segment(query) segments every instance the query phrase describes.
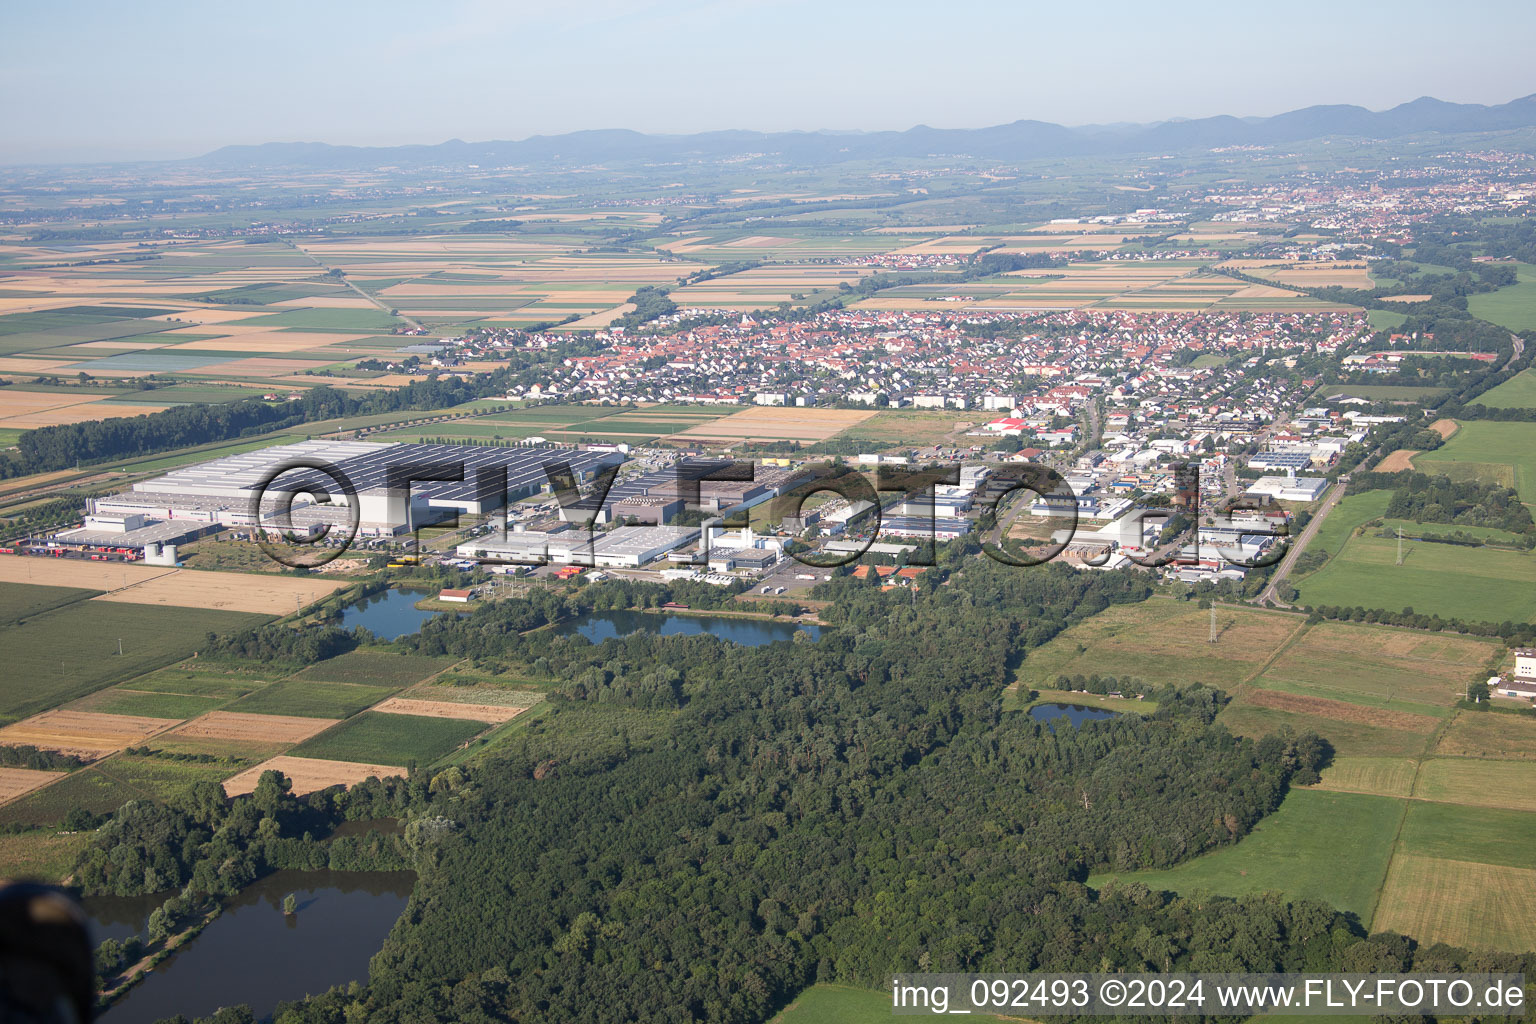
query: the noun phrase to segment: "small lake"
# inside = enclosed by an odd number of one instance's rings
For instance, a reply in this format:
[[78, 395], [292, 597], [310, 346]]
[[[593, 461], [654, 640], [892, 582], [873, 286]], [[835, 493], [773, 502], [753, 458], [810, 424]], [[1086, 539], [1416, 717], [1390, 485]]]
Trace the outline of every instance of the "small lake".
[[150, 895], [130, 896], [96, 895], [82, 898], [81, 905], [90, 922], [92, 943], [97, 946], [108, 937], [121, 941], [136, 935], [143, 939], [146, 934], [149, 915], [173, 894], [174, 890]]
[[1070, 725], [1075, 727], [1090, 721], [1097, 721], [1118, 717], [1123, 713], [1095, 707], [1063, 703], [1048, 703], [1036, 705], [1029, 710], [1029, 715], [1032, 719], [1045, 723], [1053, 732], [1057, 721], [1065, 718]]
[[419, 631], [423, 623], [441, 613], [415, 608], [417, 602], [430, 595], [431, 591], [390, 589], [348, 606], [342, 610], [340, 625], [344, 630], [362, 625], [387, 642]]
[[595, 644], [643, 631], [665, 636], [682, 635], [709, 635], [744, 646], [757, 646], [792, 638], [796, 632], [805, 632], [814, 640], [821, 636], [821, 627], [789, 621], [688, 614], [659, 614], [629, 610], [592, 611], [554, 626], [554, 631], [563, 635], [581, 635]]
[[[223, 1006], [249, 1003], [258, 1020], [271, 1014], [279, 1002], [324, 992], [332, 986], [367, 979], [368, 963], [405, 907], [416, 876], [408, 872], [281, 871], [257, 881], [228, 903], [224, 911], [184, 948], [165, 961], [99, 1018], [111, 1024], [146, 1024], [181, 1013], [190, 1018], [210, 1015]], [[299, 910], [293, 915], [282, 914], [282, 901], [289, 892], [296, 895]]]

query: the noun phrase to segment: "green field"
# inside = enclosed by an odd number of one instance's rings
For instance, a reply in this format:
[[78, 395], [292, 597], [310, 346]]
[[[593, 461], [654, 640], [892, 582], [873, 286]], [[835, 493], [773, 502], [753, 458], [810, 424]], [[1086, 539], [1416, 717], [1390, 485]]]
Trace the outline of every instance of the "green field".
[[318, 718], [346, 718], [390, 696], [398, 687], [311, 681], [294, 678], [278, 682], [253, 692], [227, 706], [228, 711]]
[[222, 706], [226, 698], [139, 691], [115, 687], [89, 695], [71, 705], [71, 709], [112, 714], [174, 719], [188, 719]]
[[268, 684], [261, 680], [245, 677], [232, 673], [224, 674], [195, 671], [179, 667], [172, 667], [130, 680], [119, 688], [145, 692], [208, 697], [233, 698], [242, 696]]
[[459, 659], [448, 657], [431, 657], [402, 654], [386, 651], [356, 650], [308, 667], [293, 677], [294, 680], [309, 680], [376, 685], [397, 688], [419, 682], [452, 666]]
[[98, 595], [101, 591], [88, 589], [14, 583], [0, 583], [0, 626], [10, 625], [31, 616]]
[[1536, 328], [1536, 267], [1519, 262], [1516, 266], [1517, 284], [1499, 288], [1495, 291], [1468, 296], [1468, 310], [1475, 316], [1517, 332]]
[[1473, 548], [1426, 542], [1404, 542], [1405, 563], [1397, 566], [1397, 540], [1363, 535], [1352, 538], [1325, 566], [1296, 583], [1302, 604], [1388, 609], [1395, 612], [1411, 606], [1416, 613], [1471, 620], [1536, 621], [1536, 555], [1490, 548]]
[[1357, 528], [1372, 520], [1383, 516], [1392, 498], [1392, 492], [1387, 490], [1374, 490], [1345, 496], [1333, 509], [1322, 522], [1309, 547], [1309, 551], [1325, 550], [1332, 555], [1338, 554], [1347, 540]]
[[1388, 310], [1372, 309], [1367, 312], [1368, 322], [1373, 330], [1392, 330], [1402, 325], [1407, 320], [1407, 314]]
[[1140, 882], [1152, 888], [1185, 894], [1200, 891], [1232, 896], [1269, 891], [1319, 899], [1369, 921], [1386, 872], [1405, 801], [1383, 797], [1293, 789], [1276, 812], [1262, 820], [1252, 832], [1233, 846], [1222, 848], [1167, 870], [1145, 871], [1091, 877], [1087, 884], [1097, 888], [1113, 880]]
[[164, 801], [187, 791], [199, 781], [219, 782], [238, 771], [240, 765], [178, 761], [166, 758], [129, 756], [119, 754], [94, 767], [98, 773], [117, 780], [147, 798]]
[[876, 991], [831, 984], [817, 984], [803, 991], [779, 1014], [773, 1018], [771, 1024], [887, 1024], [892, 1018], [892, 998], [889, 991]]
[[[138, 605], [122, 602], [89, 601], [72, 604], [27, 619], [23, 624], [0, 627], [0, 647], [6, 651], [7, 671], [0, 679], [0, 714], [19, 717], [50, 708], [103, 687], [187, 657], [203, 644], [208, 632], [228, 633], [269, 620], [270, 616], [231, 612]], [[120, 637], [123, 653], [117, 654]]]
[[1500, 408], [1536, 408], [1536, 369], [1528, 368], [1509, 380], [1488, 391], [1474, 400], [1478, 404]]
[[289, 751], [292, 755], [326, 759], [403, 766], [416, 762], [424, 766], [451, 752], [463, 743], [486, 729], [484, 723], [455, 719], [368, 712], [357, 716], [308, 740]]
[[[1523, 502], [1536, 505], [1536, 423], [1470, 421], [1460, 423], [1460, 429], [1440, 448], [1415, 457], [1414, 467], [1425, 472], [1441, 472], [1456, 463], [1472, 464], [1478, 479], [1485, 479], [1484, 474], [1493, 474], [1492, 482], [1502, 482], [1517, 489]], [[1483, 467], [1507, 467], [1508, 476], [1498, 476], [1498, 471]]]
[[1411, 801], [1399, 840], [1398, 849], [1402, 853], [1455, 860], [1462, 860], [1516, 867], [1529, 867], [1531, 863], [1530, 851], [1536, 847], [1536, 812], [1484, 807], [1469, 807], [1431, 801]]
[[88, 767], [74, 772], [60, 780], [0, 807], [0, 824], [48, 825], [60, 823], [71, 809], [78, 807], [96, 814], [110, 813], [128, 801], [146, 796], [143, 791], [93, 767]]

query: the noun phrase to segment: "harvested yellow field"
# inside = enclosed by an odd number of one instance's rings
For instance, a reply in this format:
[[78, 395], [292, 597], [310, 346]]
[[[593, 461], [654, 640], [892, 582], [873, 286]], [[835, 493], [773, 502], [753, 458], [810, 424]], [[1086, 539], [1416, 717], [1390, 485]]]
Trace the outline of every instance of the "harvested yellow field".
[[216, 367], [218, 373], [238, 377], [255, 377], [266, 378], [290, 375], [305, 370], [318, 368], [340, 360], [313, 360], [253, 357], [221, 364]]
[[1393, 452], [1380, 461], [1375, 468], [1375, 472], [1390, 473], [1413, 469], [1412, 458], [1421, 452], [1414, 450], [1401, 449]]
[[1410, 295], [1382, 296], [1382, 300], [1397, 303], [1412, 303], [1425, 302], [1430, 300], [1434, 297], [1429, 294], [1412, 294]]
[[337, 720], [214, 710], [189, 721], [167, 735], [182, 739], [210, 739], [278, 744], [291, 744], [300, 742], [336, 724]]
[[6, 803], [68, 774], [60, 771], [44, 771], [13, 767], [0, 767], [0, 803]]
[[0, 405], [0, 428], [13, 429], [29, 429], [151, 414], [167, 408], [162, 404], [134, 404], [110, 403], [100, 399], [47, 410], [11, 416], [3, 414], [5, 409]]
[[175, 569], [137, 564], [94, 562], [85, 560], [24, 557], [0, 557], [0, 583], [24, 583], [111, 591], [175, 573]]
[[672, 436], [678, 438], [718, 439], [727, 440], [769, 439], [822, 440], [875, 415], [873, 411], [771, 407], [755, 407], [686, 430]]
[[369, 335], [314, 332], [269, 330], [238, 334], [233, 336], [187, 342], [174, 346], [173, 351], [192, 353], [202, 351], [213, 352], [246, 351], [283, 353], [343, 344], [363, 338]]
[[626, 302], [606, 310], [595, 313], [566, 325], [563, 329], [570, 330], [597, 329], [606, 327], [615, 320], [635, 310], [634, 303]]
[[292, 793], [302, 795], [337, 785], [351, 786], [370, 778], [404, 777], [405, 769], [394, 766], [337, 761], [279, 755], [227, 779], [223, 784], [226, 795], [233, 796], [247, 794], [254, 791], [263, 773], [270, 770], [278, 771], [292, 782]]
[[1435, 421], [1430, 425], [1430, 429], [1434, 430], [1441, 435], [1442, 438], [1449, 439], [1459, 428], [1459, 424], [1453, 419], [1447, 418], [1443, 418]]
[[90, 760], [141, 742], [149, 737], [179, 724], [181, 719], [166, 719], [56, 709], [36, 715], [0, 729], [0, 745], [30, 745], [43, 749], [53, 750]]
[[1478, 949], [1521, 950], [1536, 946], [1536, 870], [1397, 853], [1393, 858], [1371, 926], [1372, 931], [1392, 931], [1411, 936], [1422, 945], [1444, 942], [1456, 946]]
[[525, 707], [459, 702], [425, 700], [395, 697], [387, 700], [369, 709], [376, 712], [429, 717], [452, 718], [491, 723], [500, 723], [510, 720], [527, 709]]
[[94, 599], [130, 603], [259, 613], [278, 615], [292, 612], [298, 603], [308, 605], [345, 585], [338, 581], [272, 575], [176, 570]]

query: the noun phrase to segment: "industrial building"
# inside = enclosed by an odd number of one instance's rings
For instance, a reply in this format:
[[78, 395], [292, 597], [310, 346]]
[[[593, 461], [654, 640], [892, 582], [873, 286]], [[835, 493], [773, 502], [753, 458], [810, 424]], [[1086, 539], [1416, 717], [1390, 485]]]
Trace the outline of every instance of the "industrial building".
[[[470, 445], [347, 442], [314, 440], [234, 455], [176, 469], [160, 477], [134, 484], [131, 490], [93, 501], [91, 512], [98, 515], [142, 515], [148, 520], [185, 520], [229, 526], [312, 529], [320, 522], [346, 526], [355, 513], [362, 536], [390, 536], [430, 522], [447, 512], [486, 513], [507, 503], [550, 489], [547, 467], [566, 464], [578, 483], [585, 483], [604, 467], [623, 462], [622, 454], [542, 446], [501, 447]], [[357, 493], [357, 510], [348, 509], [347, 483]], [[293, 502], [292, 522], [282, 514], [282, 504]], [[253, 507], [266, 483], [259, 516]], [[329, 499], [326, 505], [316, 500], [322, 492]]]
[[624, 526], [607, 533], [573, 530], [551, 533], [536, 531], [518, 531], [490, 534], [458, 545], [456, 552], [460, 558], [533, 564], [557, 564], [611, 568], [639, 568], [700, 537], [699, 527], [652, 526]]

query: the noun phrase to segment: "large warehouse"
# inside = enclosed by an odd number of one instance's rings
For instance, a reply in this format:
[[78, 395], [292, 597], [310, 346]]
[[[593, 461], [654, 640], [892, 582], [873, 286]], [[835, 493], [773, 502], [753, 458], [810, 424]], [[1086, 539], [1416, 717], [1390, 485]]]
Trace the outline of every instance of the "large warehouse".
[[[233, 526], [256, 525], [253, 505], [266, 482], [260, 518], [270, 526], [285, 496], [293, 495], [294, 522], [337, 518], [336, 506], [349, 504], [344, 487], [348, 482], [357, 495], [359, 531], [364, 536], [390, 536], [429, 520], [433, 508], [479, 514], [550, 488], [546, 468], [565, 463], [583, 485], [604, 467], [622, 462], [623, 455], [547, 446], [500, 447], [469, 445], [352, 442], [314, 440], [228, 456], [175, 470], [93, 503], [93, 512], [102, 515], [139, 515], [158, 520], [182, 519]], [[317, 487], [328, 493], [331, 508], [320, 507], [311, 499]], [[436, 480], [432, 477], [462, 477], [456, 480]]]

